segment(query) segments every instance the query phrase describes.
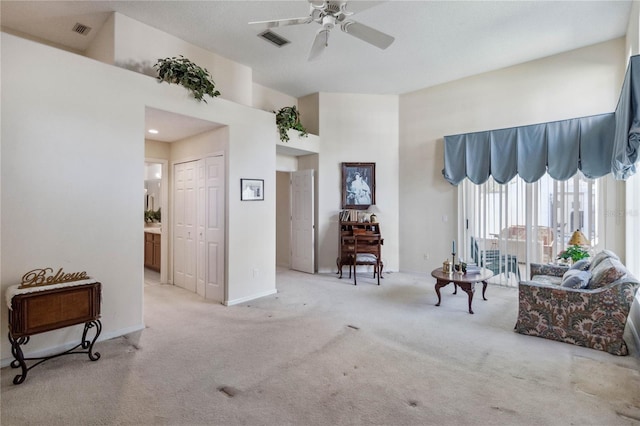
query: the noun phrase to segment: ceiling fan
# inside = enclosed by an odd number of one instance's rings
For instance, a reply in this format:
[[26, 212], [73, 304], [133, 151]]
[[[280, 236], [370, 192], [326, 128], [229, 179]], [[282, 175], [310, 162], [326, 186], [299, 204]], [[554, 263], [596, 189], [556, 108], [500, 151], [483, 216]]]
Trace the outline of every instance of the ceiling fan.
[[381, 49], [385, 49], [393, 43], [394, 37], [379, 31], [363, 24], [347, 19], [354, 13], [346, 10], [348, 1], [319, 1], [309, 0], [310, 6], [310, 12], [308, 17], [263, 21], [259, 21], [249, 22], [249, 24], [262, 24], [269, 28], [294, 25], [308, 24], [312, 22], [316, 22], [322, 26], [317, 32], [310, 51], [309, 60], [317, 59], [328, 45], [329, 32], [338, 24], [342, 31], [377, 47]]

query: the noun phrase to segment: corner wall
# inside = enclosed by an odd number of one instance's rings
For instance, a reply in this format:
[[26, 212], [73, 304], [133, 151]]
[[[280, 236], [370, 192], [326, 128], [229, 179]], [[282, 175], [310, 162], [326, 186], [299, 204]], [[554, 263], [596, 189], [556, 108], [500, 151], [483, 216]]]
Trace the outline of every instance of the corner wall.
[[398, 148], [398, 97], [391, 95], [372, 95], [319, 93], [319, 132], [321, 139], [317, 180], [318, 184], [318, 248], [317, 255], [319, 272], [335, 272], [339, 245], [338, 234], [338, 214], [341, 210], [341, 162], [376, 162], [376, 205], [371, 207], [368, 211], [375, 212], [378, 217], [384, 239], [383, 256], [385, 271], [397, 271], [399, 263], [398, 254], [399, 249], [398, 238], [398, 190]]
[[[510, 127], [571, 118], [614, 111], [617, 103], [624, 73], [624, 39], [622, 38], [569, 52], [402, 95], [400, 99], [400, 211], [401, 271], [426, 272], [436, 268], [449, 253], [451, 240], [457, 239], [457, 188], [446, 182], [442, 176], [444, 152], [443, 137], [447, 135]], [[619, 240], [619, 224], [610, 221], [606, 233], [617, 236], [610, 241], [613, 250], [623, 251], [624, 240]], [[618, 190], [607, 197], [607, 205], [613, 208], [624, 201], [616, 198]]]

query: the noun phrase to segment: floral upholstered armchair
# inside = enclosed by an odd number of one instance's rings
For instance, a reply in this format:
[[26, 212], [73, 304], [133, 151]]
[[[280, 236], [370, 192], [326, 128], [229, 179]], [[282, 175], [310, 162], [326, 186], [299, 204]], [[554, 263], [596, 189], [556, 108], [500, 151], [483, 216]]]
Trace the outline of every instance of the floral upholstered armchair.
[[519, 285], [519, 310], [515, 331], [522, 334], [541, 337], [604, 351], [617, 355], [628, 355], [628, 349], [623, 335], [629, 311], [640, 283], [632, 276], [614, 253], [605, 250], [593, 258], [591, 262], [583, 262], [581, 266], [573, 269], [563, 268], [545, 268], [535, 271], [556, 275], [554, 280], [552, 275], [533, 275], [531, 281], [522, 281]]

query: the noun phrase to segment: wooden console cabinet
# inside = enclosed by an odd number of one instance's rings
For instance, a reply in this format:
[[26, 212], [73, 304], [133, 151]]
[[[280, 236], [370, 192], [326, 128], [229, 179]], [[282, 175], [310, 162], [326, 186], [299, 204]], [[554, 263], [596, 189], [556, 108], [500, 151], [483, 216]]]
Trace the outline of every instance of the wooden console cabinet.
[[[381, 232], [379, 223], [343, 221], [340, 221], [339, 228], [339, 253], [336, 262], [338, 270], [339, 278], [342, 278], [342, 269], [344, 265], [352, 265], [353, 261], [352, 255], [354, 251], [354, 233], [360, 233], [370, 235], [381, 235]], [[380, 253], [372, 253], [379, 257]], [[381, 264], [381, 272], [383, 267]], [[380, 243], [383, 244], [384, 240]]]
[[[102, 327], [100, 320], [101, 296], [101, 283], [95, 281], [87, 284], [65, 286], [44, 291], [41, 287], [30, 292], [16, 294], [11, 299], [11, 308], [9, 312], [9, 339], [14, 360], [10, 366], [14, 368], [21, 368], [23, 372], [14, 378], [13, 383], [20, 384], [25, 380], [28, 370], [51, 358], [74, 353], [86, 353], [92, 361], [99, 359], [100, 354], [91, 350], [101, 331]], [[73, 348], [60, 354], [39, 358], [25, 358], [21, 347], [29, 342], [30, 336], [41, 333], [83, 323], [85, 324], [81, 342]], [[90, 342], [87, 338], [88, 330], [95, 328], [96, 334]], [[37, 362], [27, 368], [26, 361], [37, 360]], [[85, 351], [76, 351], [80, 346]]]
[[161, 256], [161, 234], [148, 232], [145, 232], [144, 266], [150, 269], [160, 272]]

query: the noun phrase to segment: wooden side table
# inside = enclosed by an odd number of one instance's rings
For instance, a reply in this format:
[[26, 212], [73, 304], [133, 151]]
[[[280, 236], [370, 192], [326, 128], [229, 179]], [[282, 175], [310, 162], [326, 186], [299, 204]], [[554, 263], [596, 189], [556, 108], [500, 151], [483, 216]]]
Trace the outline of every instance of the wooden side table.
[[[83, 353], [87, 354], [91, 362], [100, 359], [100, 354], [93, 351], [93, 347], [103, 327], [100, 320], [101, 296], [101, 283], [94, 280], [87, 280], [91, 282], [75, 282], [52, 286], [56, 288], [47, 289], [47, 286], [22, 289], [13, 286], [7, 289], [7, 302], [9, 306], [9, 332], [8, 337], [11, 344], [11, 349], [14, 359], [11, 363], [12, 368], [21, 368], [21, 374], [16, 375], [13, 380], [13, 384], [21, 384], [25, 379], [29, 370], [47, 360], [64, 355]], [[32, 335], [62, 328], [84, 323], [84, 329], [80, 343], [74, 347], [64, 352], [46, 357], [34, 358], [25, 358], [21, 347], [28, 343]], [[95, 329], [95, 335], [90, 341], [86, 336], [91, 329]], [[28, 367], [26, 361], [37, 361]], [[84, 350], [75, 350], [79, 348]]]
[[453, 294], [457, 294], [457, 285], [468, 295], [468, 305], [470, 314], [474, 314], [472, 307], [472, 302], [475, 289], [475, 283], [482, 282], [483, 285], [482, 296], [486, 302], [485, 293], [487, 286], [487, 280], [491, 278], [494, 274], [493, 272], [487, 269], [481, 269], [480, 273], [468, 273], [464, 274], [456, 272], [450, 273], [444, 273], [440, 267], [431, 272], [432, 277], [436, 278], [435, 290], [438, 297], [438, 302], [435, 306], [440, 306], [441, 300], [440, 288], [454, 282], [455, 289]]

